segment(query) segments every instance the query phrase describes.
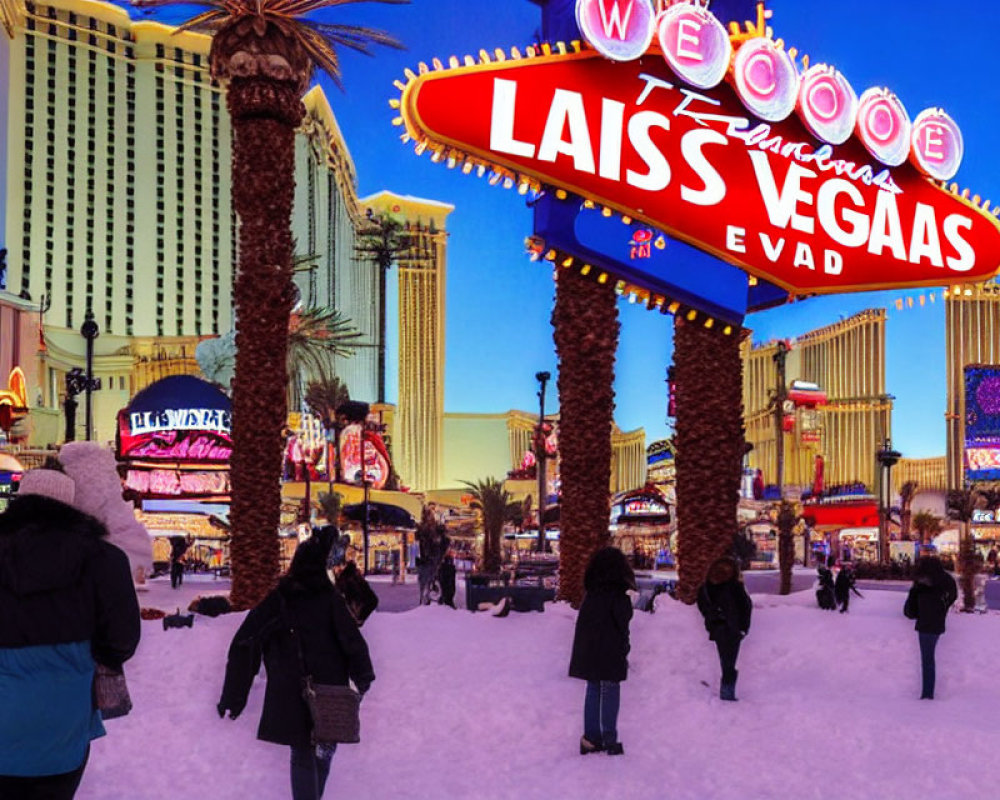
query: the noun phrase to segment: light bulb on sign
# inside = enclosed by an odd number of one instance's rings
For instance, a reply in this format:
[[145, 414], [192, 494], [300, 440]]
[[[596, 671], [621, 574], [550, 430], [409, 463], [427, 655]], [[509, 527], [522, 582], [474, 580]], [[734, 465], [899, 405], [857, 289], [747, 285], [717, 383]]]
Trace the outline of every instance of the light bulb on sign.
[[775, 122], [784, 120], [794, 111], [799, 89], [799, 73], [789, 54], [767, 37], [758, 37], [745, 42], [737, 52], [733, 64], [733, 71], [737, 93], [746, 108], [762, 120]]
[[889, 166], [898, 166], [906, 161], [910, 151], [911, 127], [909, 116], [899, 98], [888, 89], [872, 87], [865, 91], [859, 100], [856, 127], [857, 135], [869, 152], [881, 162]]
[[964, 153], [963, 139], [959, 127], [949, 115], [940, 108], [930, 108], [918, 114], [912, 125], [910, 160], [919, 171], [935, 180], [949, 180], [956, 174]]
[[858, 102], [854, 90], [840, 71], [831, 66], [820, 64], [810, 68], [801, 76], [797, 105], [799, 116], [812, 134], [822, 141], [835, 145], [841, 144], [849, 138], [854, 129]]
[[576, 0], [576, 18], [579, 29], [588, 42], [602, 55], [609, 59], [617, 61], [631, 61], [643, 55], [649, 47], [655, 30], [655, 11], [652, 0]]
[[729, 37], [725, 29], [715, 16], [700, 6], [682, 3], [671, 6], [662, 13], [657, 23], [657, 34], [664, 57], [676, 75], [696, 88], [707, 89], [717, 86], [725, 76], [729, 66], [732, 49]]

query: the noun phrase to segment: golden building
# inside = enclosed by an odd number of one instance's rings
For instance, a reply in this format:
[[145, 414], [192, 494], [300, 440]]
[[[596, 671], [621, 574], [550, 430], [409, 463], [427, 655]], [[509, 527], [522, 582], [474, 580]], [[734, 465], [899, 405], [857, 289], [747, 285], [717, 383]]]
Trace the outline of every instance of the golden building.
[[943, 491], [948, 488], [947, 469], [947, 460], [945, 456], [916, 459], [901, 458], [892, 471], [893, 494], [898, 494], [902, 485], [911, 481], [917, 483], [917, 492]]
[[[61, 410], [67, 370], [84, 367], [85, 344], [78, 331], [89, 309], [101, 331], [95, 343], [94, 373], [103, 385], [93, 398], [96, 438], [105, 442], [114, 436], [114, 415], [134, 393], [158, 377], [197, 370], [192, 351], [200, 338], [225, 333], [233, 327], [232, 289], [237, 247], [237, 223], [231, 204], [231, 127], [223, 89], [208, 76], [209, 37], [147, 20], [134, 20], [119, 5], [93, 0], [4, 0], [0, 5], [0, 127], [0, 213], [8, 255], [7, 290], [39, 305], [44, 312], [45, 348], [30, 388], [33, 444], [62, 440]], [[296, 190], [292, 224], [300, 255], [310, 257], [311, 269], [295, 273], [299, 293], [305, 306], [335, 306], [361, 334], [355, 354], [336, 360], [336, 372], [356, 399], [377, 400], [380, 304], [379, 271], [356, 253], [354, 241], [366, 222], [357, 197], [355, 167], [323, 90], [315, 86], [302, 99], [307, 113], [294, 143]]]
[[[861, 482], [874, 491], [877, 480], [876, 452], [891, 432], [892, 399], [885, 390], [885, 309], [867, 310], [829, 326], [805, 334], [793, 342], [786, 359], [786, 379], [814, 382], [827, 394], [827, 404], [820, 409], [818, 429], [802, 424], [810, 420], [801, 411], [795, 412], [795, 427], [783, 435], [784, 482], [787, 487], [810, 488], [813, 482], [817, 454], [824, 458], [824, 483], [828, 486]], [[748, 338], [743, 345], [743, 398], [747, 441], [755, 446], [748, 456], [751, 468], [762, 468], [765, 483], [775, 483], [777, 474], [776, 426], [773, 402], [777, 386], [777, 366], [774, 359], [780, 344], [772, 342], [754, 346]]]
[[417, 491], [441, 488], [444, 475], [444, 370], [445, 348], [445, 288], [447, 257], [446, 219], [455, 206], [383, 191], [360, 200], [361, 205], [377, 214], [387, 214], [405, 221], [410, 246], [398, 259], [398, 399], [392, 434], [392, 453], [396, 469], [404, 484]]
[[965, 399], [964, 366], [971, 364], [1000, 364], [1000, 284], [988, 283], [956, 286], [945, 292], [945, 326], [947, 405], [945, 414], [947, 439], [947, 489], [961, 488], [964, 481], [963, 455], [965, 436]]

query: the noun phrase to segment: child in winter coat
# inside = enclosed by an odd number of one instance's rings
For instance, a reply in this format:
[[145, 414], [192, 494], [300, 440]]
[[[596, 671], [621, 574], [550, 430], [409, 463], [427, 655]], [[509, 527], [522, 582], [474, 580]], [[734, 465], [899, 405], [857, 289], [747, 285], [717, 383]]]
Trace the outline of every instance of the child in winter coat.
[[957, 598], [956, 581], [946, 572], [938, 557], [925, 556], [918, 560], [914, 572], [914, 582], [904, 605], [904, 616], [916, 621], [915, 628], [918, 633], [921, 656], [922, 676], [922, 690], [921, 699], [934, 699], [936, 673], [935, 662], [935, 651], [938, 639], [945, 630], [945, 621], [948, 610]]
[[743, 585], [737, 563], [733, 558], [725, 557], [716, 560], [709, 568], [705, 582], [699, 589], [697, 603], [712, 641], [716, 642], [721, 668], [720, 699], [728, 701], [736, 701], [735, 688], [738, 675], [736, 663], [742, 639], [746, 636], [750, 626], [752, 610], [752, 602]]
[[585, 596], [577, 618], [569, 675], [587, 681], [584, 711], [584, 734], [579, 742], [581, 755], [603, 751], [610, 755], [622, 755], [624, 750], [618, 739], [617, 722], [620, 700], [620, 683], [627, 678], [627, 656], [630, 649], [629, 626], [632, 615], [632, 605], [626, 591], [636, 588], [634, 573], [622, 552], [615, 547], [605, 547], [593, 553], [584, 576]]

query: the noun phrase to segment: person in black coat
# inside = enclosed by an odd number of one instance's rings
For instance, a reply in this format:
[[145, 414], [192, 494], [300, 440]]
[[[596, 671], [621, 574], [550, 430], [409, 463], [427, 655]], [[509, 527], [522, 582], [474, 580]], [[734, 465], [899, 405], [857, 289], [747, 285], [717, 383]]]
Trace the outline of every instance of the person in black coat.
[[455, 603], [454, 599], [456, 590], [456, 569], [453, 556], [449, 552], [442, 561], [438, 571], [438, 580], [441, 591], [441, 595], [439, 599], [439, 603], [455, 608]]
[[87, 763], [91, 741], [105, 734], [100, 711], [95, 707], [93, 687], [96, 664], [118, 673], [134, 653], [140, 638], [140, 616], [127, 555], [106, 540], [108, 533], [103, 524], [73, 507], [75, 489], [72, 479], [57, 470], [39, 469], [25, 472], [18, 494], [0, 517], [0, 798], [42, 797], [72, 799]]
[[627, 658], [630, 648], [629, 624], [632, 616], [632, 605], [626, 591], [636, 589], [634, 574], [622, 552], [615, 547], [604, 547], [594, 553], [587, 567], [584, 578], [585, 596], [577, 618], [569, 671], [570, 676], [587, 681], [584, 711], [584, 734], [580, 741], [580, 754], [604, 751], [611, 755], [623, 755], [623, 745], [618, 741], [617, 720], [620, 702], [620, 683], [627, 678], [628, 665]]
[[375, 678], [366, 642], [344, 600], [328, 578], [326, 562], [332, 540], [331, 535], [318, 532], [298, 546], [288, 573], [274, 590], [250, 612], [235, 635], [230, 648], [223, 689], [217, 708], [221, 718], [228, 711], [231, 719], [237, 718], [245, 707], [249, 691], [263, 659], [267, 678], [263, 707], [257, 735], [260, 740], [290, 746], [292, 795], [295, 800], [317, 800], [322, 796], [335, 746], [313, 745], [311, 716], [302, 694], [302, 672], [299, 651], [300, 643], [306, 671], [316, 683], [346, 685], [351, 681], [363, 696]]
[[922, 681], [921, 699], [933, 699], [936, 679], [935, 652], [938, 639], [944, 632], [947, 612], [957, 598], [957, 589], [955, 581], [945, 570], [939, 559], [930, 555], [918, 559], [914, 573], [914, 581], [904, 605], [904, 616], [915, 620], [915, 628], [918, 634], [921, 655]]
[[335, 586], [340, 592], [359, 627], [361, 627], [367, 619], [376, 609], [379, 603], [379, 599], [377, 595], [360, 572], [354, 561], [346, 561], [342, 566], [335, 568]]
[[711, 640], [716, 643], [721, 669], [720, 698], [727, 701], [736, 701], [735, 690], [738, 674], [736, 664], [742, 639], [747, 635], [751, 622], [752, 602], [743, 585], [738, 565], [734, 559], [726, 557], [715, 560], [709, 568], [706, 580], [698, 590], [697, 603]]
[[840, 613], [847, 613], [850, 599], [850, 594], [852, 590], [860, 596], [855, 587], [856, 579], [850, 566], [845, 564], [841, 568], [838, 573], [834, 585], [834, 593], [835, 601], [840, 609]]
[[817, 568], [818, 586], [816, 593], [817, 602], [820, 608], [826, 610], [832, 610], [836, 608], [835, 582], [832, 571], [826, 566], [821, 563]]

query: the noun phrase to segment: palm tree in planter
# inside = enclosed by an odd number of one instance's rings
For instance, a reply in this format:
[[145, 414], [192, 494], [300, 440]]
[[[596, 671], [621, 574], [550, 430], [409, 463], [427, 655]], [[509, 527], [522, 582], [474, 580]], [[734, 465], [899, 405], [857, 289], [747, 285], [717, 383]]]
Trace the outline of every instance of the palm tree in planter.
[[962, 610], [972, 612], [975, 608], [975, 577], [981, 565], [972, 540], [970, 523], [976, 510], [981, 507], [982, 500], [981, 493], [974, 487], [948, 491], [946, 499], [946, 509], [949, 518], [961, 523], [959, 546], [958, 569], [960, 576], [959, 584], [962, 590]]
[[[232, 523], [232, 601], [234, 608], [247, 608], [259, 602], [278, 579], [278, 536], [283, 427], [286, 420], [286, 356], [290, 312], [293, 304], [291, 215], [293, 206], [295, 133], [305, 115], [301, 99], [317, 65], [340, 85], [338, 49], [344, 47], [370, 54], [372, 44], [400, 45], [384, 32], [357, 26], [328, 24], [302, 18], [311, 11], [348, 4], [354, 0], [198, 0], [205, 10], [179, 27], [213, 34], [209, 58], [211, 76], [226, 87], [227, 104], [232, 124], [232, 200], [239, 218], [238, 267], [234, 290], [237, 348], [233, 396]], [[188, 0], [133, 0], [135, 5], [152, 9]]]
[[917, 532], [921, 542], [925, 546], [930, 545], [934, 537], [941, 532], [941, 519], [931, 512], [926, 510], [922, 510], [913, 514], [911, 522], [913, 530]]
[[511, 497], [504, 487], [503, 483], [492, 477], [474, 482], [463, 481], [473, 499], [472, 507], [478, 508], [481, 514], [484, 537], [484, 546], [480, 568], [483, 573], [496, 574], [501, 571], [501, 541], [502, 531]]
[[559, 596], [577, 608], [582, 603], [584, 591], [583, 579], [591, 553], [608, 542], [608, 524], [610, 517], [611, 442], [614, 405], [614, 364], [619, 332], [617, 296], [611, 283], [600, 283], [569, 269], [562, 269], [557, 273], [555, 305], [551, 317], [559, 362], [558, 385], [560, 404], [559, 439], [559, 466], [561, 482]]

